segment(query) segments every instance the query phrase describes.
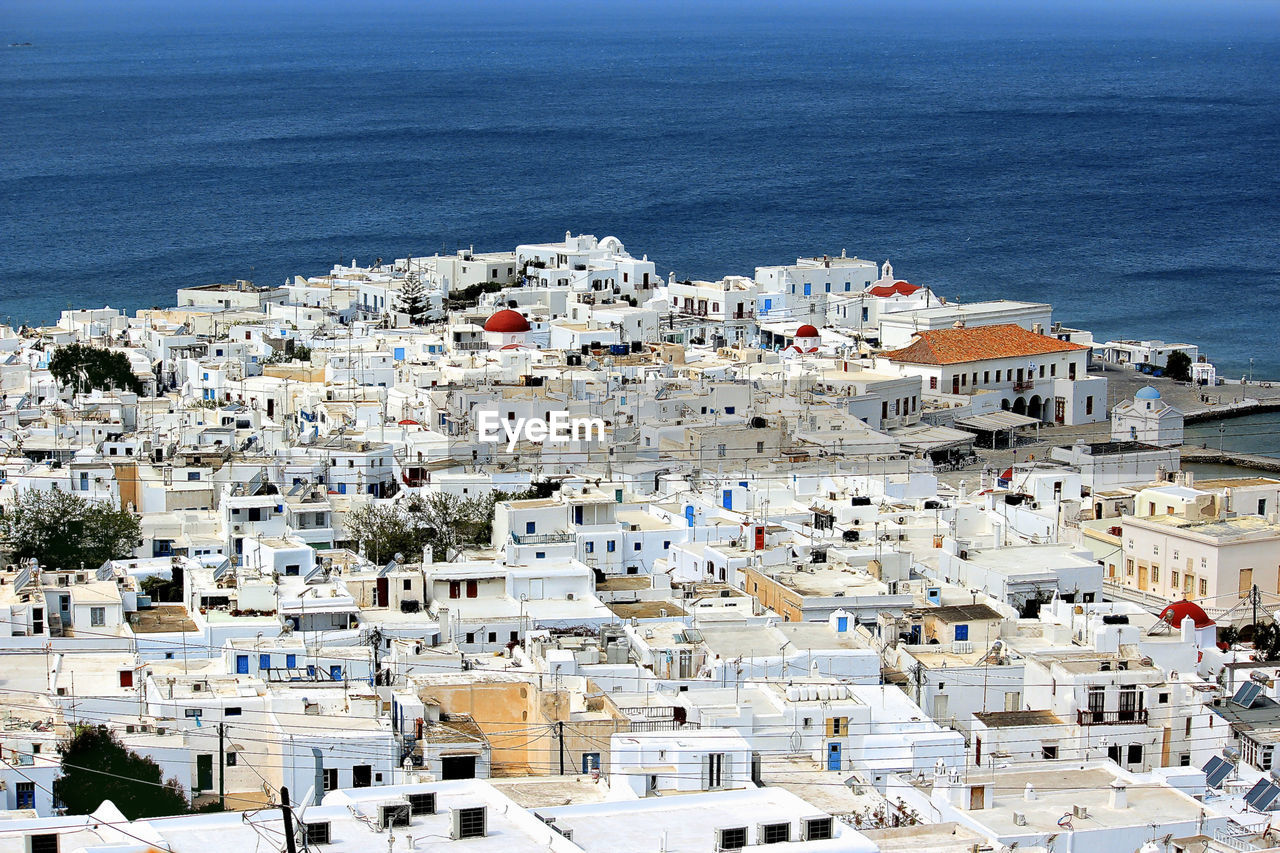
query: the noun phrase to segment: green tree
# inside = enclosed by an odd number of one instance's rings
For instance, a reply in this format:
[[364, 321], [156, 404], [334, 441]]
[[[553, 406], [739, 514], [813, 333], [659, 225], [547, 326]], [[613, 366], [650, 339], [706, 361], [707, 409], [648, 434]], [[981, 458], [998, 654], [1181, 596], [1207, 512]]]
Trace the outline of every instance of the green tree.
[[83, 725], [76, 728], [69, 739], [60, 746], [62, 774], [54, 783], [58, 796], [70, 814], [90, 814], [109, 798], [129, 820], [185, 813], [189, 807], [178, 779], [163, 780], [161, 768], [151, 759], [128, 750], [108, 727]]
[[166, 579], [158, 575], [150, 575], [139, 581], [139, 586], [142, 592], [151, 597], [153, 601], [162, 603], [167, 602], [182, 602], [183, 592], [182, 584], [173, 579]]
[[70, 386], [75, 393], [85, 393], [97, 389], [102, 390], [123, 389], [142, 395], [144, 391], [142, 383], [133, 372], [128, 358], [123, 352], [77, 343], [57, 348], [49, 362], [49, 371], [61, 384]]
[[390, 560], [397, 552], [409, 559], [414, 559], [421, 551], [425, 538], [417, 519], [410, 515], [403, 504], [380, 504], [369, 503], [353, 509], [347, 513], [344, 522], [349, 539], [355, 542], [368, 559], [380, 564]]
[[407, 276], [396, 300], [396, 311], [408, 315], [410, 324], [419, 325], [427, 308], [426, 292], [417, 274], [411, 272]]
[[56, 487], [49, 489], [30, 489], [20, 493], [10, 508], [0, 519], [0, 536], [15, 559], [36, 558], [43, 565], [54, 568], [77, 569], [82, 565], [94, 568], [111, 559], [131, 556], [140, 538], [140, 524], [132, 513], [111, 504], [90, 501]]
[[1167, 362], [1164, 372], [1166, 376], [1174, 380], [1187, 382], [1191, 381], [1191, 369], [1192, 361], [1188, 354], [1179, 350], [1175, 350], [1168, 355]]

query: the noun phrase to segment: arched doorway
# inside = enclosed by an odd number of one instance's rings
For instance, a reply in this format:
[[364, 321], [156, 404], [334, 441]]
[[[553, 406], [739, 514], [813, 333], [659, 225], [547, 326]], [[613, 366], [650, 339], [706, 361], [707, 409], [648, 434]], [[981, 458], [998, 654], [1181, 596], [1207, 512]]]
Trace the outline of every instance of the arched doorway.
[[1043, 403], [1042, 398], [1038, 395], [1033, 395], [1030, 399], [1027, 410], [1027, 415], [1041, 421], [1044, 421]]
[[1010, 410], [1010, 402], [1006, 399], [1001, 400], [1001, 406], [1002, 410], [1006, 411]]
[[1099, 519], [1103, 518], [1103, 504], [1099, 501], [1095, 506], [1094, 518]]
[[1026, 415], [1026, 399], [1023, 397], [1018, 397], [1013, 404], [1012, 409], [1015, 414]]

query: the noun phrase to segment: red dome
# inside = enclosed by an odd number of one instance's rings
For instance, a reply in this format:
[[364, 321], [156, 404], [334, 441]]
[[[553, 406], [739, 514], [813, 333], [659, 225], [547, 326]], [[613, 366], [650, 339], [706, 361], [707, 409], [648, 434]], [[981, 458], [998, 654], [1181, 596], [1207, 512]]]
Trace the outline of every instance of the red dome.
[[504, 309], [490, 317], [483, 327], [486, 332], [507, 333], [521, 333], [530, 331], [531, 327], [525, 317], [512, 309]]
[[1189, 616], [1193, 619], [1197, 630], [1217, 624], [1205, 612], [1201, 607], [1189, 600], [1180, 600], [1169, 605], [1160, 613], [1160, 618], [1175, 627], [1180, 627], [1184, 619]]
[[795, 334], [795, 338], [815, 338], [820, 337], [819, 331], [815, 326], [808, 324], [804, 324], [799, 327]]
[[881, 285], [870, 288], [868, 292], [872, 295], [879, 297], [887, 297], [897, 295], [911, 295], [921, 288], [904, 281], [899, 280], [890, 285]]

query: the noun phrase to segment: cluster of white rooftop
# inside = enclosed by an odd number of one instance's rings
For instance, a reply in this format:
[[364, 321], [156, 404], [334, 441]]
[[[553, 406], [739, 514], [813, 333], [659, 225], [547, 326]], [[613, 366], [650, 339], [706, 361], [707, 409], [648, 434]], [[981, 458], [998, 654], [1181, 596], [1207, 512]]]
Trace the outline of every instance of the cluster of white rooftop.
[[[1181, 416], [1147, 391], [1116, 411], [1114, 440], [1064, 446], [1050, 458], [948, 479], [941, 471], [1021, 427], [1106, 422], [1106, 379], [1091, 369], [1091, 336], [1053, 324], [1049, 305], [1021, 302], [954, 303], [843, 252], [711, 282], [666, 278], [615, 239], [568, 235], [560, 242], [348, 266], [272, 289], [244, 283], [184, 288], [170, 310], [67, 310], [56, 327], [0, 331], [0, 507], [32, 489], [60, 489], [137, 512], [144, 534], [135, 553], [97, 567], [16, 563], [0, 571], [3, 730], [0, 734], [0, 851], [200, 851], [284, 835], [282, 789], [290, 790], [299, 849], [470, 849], [604, 851], [995, 849], [1126, 850], [1261, 849], [1273, 814], [1241, 796], [1268, 777], [1280, 731], [1280, 679], [1245, 651], [1218, 648], [1215, 625], [1241, 621], [1243, 595], [1274, 608], [1280, 562], [1280, 480], [1176, 480]], [[128, 822], [107, 802], [93, 817], [60, 815], [58, 743], [79, 723], [104, 723], [199, 802], [220, 798], [243, 813]], [[525, 495], [496, 501], [490, 541], [372, 562], [345, 526], [352, 511], [442, 493], [468, 499], [496, 492]], [[51, 354], [76, 341], [125, 352], [146, 391], [73, 394], [49, 374]], [[605, 426], [552, 442], [512, 426], [492, 443], [486, 427], [591, 418]], [[411, 278], [424, 287], [423, 311], [408, 317], [399, 294]], [[152, 601], [141, 581], [172, 580], [173, 601]]]

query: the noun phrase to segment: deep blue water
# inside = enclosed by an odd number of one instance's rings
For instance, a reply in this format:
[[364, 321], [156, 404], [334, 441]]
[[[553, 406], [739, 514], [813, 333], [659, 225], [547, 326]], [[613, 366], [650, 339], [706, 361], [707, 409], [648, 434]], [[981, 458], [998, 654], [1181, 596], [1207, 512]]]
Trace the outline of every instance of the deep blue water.
[[734, 5], [323, 5], [69, 4], [12, 0], [0, 9], [0, 41], [34, 43], [0, 51], [0, 318], [46, 323], [67, 305], [171, 305], [177, 287], [241, 277], [267, 283], [325, 271], [334, 262], [558, 238], [568, 229], [616, 236], [679, 276], [717, 277], [824, 251], [893, 260], [897, 275], [966, 301], [1002, 296], [1053, 301], [1057, 319], [1112, 336], [1193, 340], [1231, 376], [1255, 359], [1255, 374], [1280, 377], [1280, 331], [1273, 319], [1280, 283], [1280, 16], [1273, 2], [1036, 6], [1037, 18], [1000, 5], [808, 5], [783, 17]]

